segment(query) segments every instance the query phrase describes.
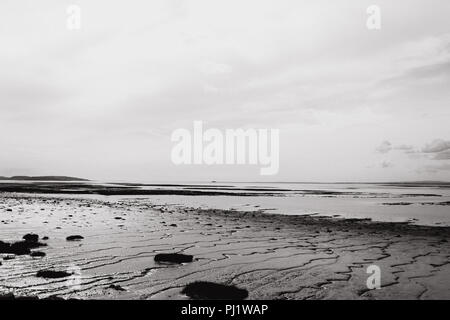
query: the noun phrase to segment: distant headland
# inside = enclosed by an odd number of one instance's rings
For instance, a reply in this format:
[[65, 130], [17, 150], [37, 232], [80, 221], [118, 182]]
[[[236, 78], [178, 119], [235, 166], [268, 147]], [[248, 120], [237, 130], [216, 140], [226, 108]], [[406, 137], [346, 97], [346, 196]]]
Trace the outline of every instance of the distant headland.
[[8, 177], [0, 176], [0, 180], [24, 181], [89, 181], [88, 179], [66, 176], [16, 176]]

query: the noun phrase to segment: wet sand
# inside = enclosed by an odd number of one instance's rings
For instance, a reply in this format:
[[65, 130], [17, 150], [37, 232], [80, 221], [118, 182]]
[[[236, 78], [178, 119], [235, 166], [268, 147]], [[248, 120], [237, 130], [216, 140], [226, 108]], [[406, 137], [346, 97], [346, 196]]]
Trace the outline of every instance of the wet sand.
[[[36, 249], [45, 253], [43, 257], [3, 254], [0, 269], [0, 295], [12, 293], [16, 296], [27, 296], [90, 299], [188, 299], [181, 292], [187, 284], [200, 280], [232, 285], [248, 290], [248, 299], [450, 299], [450, 227], [424, 227], [398, 223], [389, 223], [321, 217], [317, 215], [303, 216], [270, 215], [259, 212], [241, 212], [230, 210], [216, 210], [152, 204], [148, 199], [124, 198], [100, 196], [43, 195], [12, 194], [4, 193], [0, 199], [0, 240], [7, 242], [19, 241], [26, 233], [36, 233], [47, 246]], [[192, 262], [180, 264], [166, 264], [153, 261], [158, 253], [183, 253], [194, 257]], [[368, 290], [366, 284], [369, 275], [365, 271], [370, 264], [381, 268], [381, 289]], [[52, 279], [37, 277], [37, 272], [43, 270], [64, 271], [74, 275], [69, 277]], [[77, 241], [66, 241], [67, 236], [80, 235], [84, 238]]]

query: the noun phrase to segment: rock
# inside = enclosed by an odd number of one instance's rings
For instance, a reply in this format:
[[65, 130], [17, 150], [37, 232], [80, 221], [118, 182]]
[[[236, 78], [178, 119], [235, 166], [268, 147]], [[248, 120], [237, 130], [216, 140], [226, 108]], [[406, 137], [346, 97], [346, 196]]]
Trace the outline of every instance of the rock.
[[65, 300], [55, 295], [50, 296], [46, 298], [40, 299], [39, 297], [35, 296], [16, 296], [12, 293], [9, 293], [5, 295], [1, 295], [0, 293], [0, 300]]
[[184, 263], [191, 262], [193, 261], [193, 257], [192, 255], [188, 255], [175, 253], [164, 253], [162, 254], [157, 254], [154, 258], [155, 261], [158, 262], [180, 263]]
[[0, 300], [14, 300], [15, 298], [14, 294], [12, 293], [6, 293], [8, 294], [4, 294], [0, 295]]
[[68, 277], [72, 275], [72, 274], [69, 273], [64, 271], [43, 270], [41, 270], [36, 273], [37, 278], [38, 277], [45, 278], [51, 278], [51, 279]]
[[80, 235], [73, 235], [66, 237], [66, 240], [69, 241], [78, 241], [84, 239], [84, 237]]
[[10, 248], [10, 253], [12, 253], [18, 255], [23, 255], [31, 253], [31, 251], [29, 247], [26, 242], [16, 242], [18, 243], [13, 243]]
[[177, 227], [177, 224], [173, 223], [173, 224], [168, 225], [172, 227]]
[[234, 286], [227, 285], [210, 282], [202, 281], [197, 281], [199, 282], [194, 282], [187, 285], [185, 287], [182, 291], [182, 293], [193, 299], [224, 300], [240, 300], [244, 299], [248, 297], [248, 291], [245, 289], [241, 289]]
[[28, 242], [32, 242], [34, 243], [38, 242], [39, 238], [40, 237], [36, 234], [27, 234], [23, 236], [23, 239]]
[[41, 239], [44, 240], [48, 240], [50, 238], [47, 236], [45, 236]]
[[107, 288], [113, 289], [119, 291], [126, 291], [126, 289], [125, 289], [119, 285], [116, 285], [112, 284]]
[[33, 257], [43, 257], [47, 255], [43, 252], [38, 251], [34, 251], [30, 253], [30, 256]]
[[0, 253], [8, 253], [7, 250], [9, 250], [10, 246], [10, 244], [2, 241], [0, 239]]
[[29, 249], [37, 248], [42, 246], [46, 246], [47, 245], [39, 242], [20, 241], [11, 244], [0, 241], [0, 253], [7, 253], [11, 254], [20, 255], [30, 254], [31, 250]]

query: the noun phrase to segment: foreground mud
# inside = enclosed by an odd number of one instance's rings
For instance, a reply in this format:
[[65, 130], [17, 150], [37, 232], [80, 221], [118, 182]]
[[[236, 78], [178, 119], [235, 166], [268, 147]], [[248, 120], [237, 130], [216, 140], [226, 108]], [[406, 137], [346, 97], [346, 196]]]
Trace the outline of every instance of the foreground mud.
[[[3, 194], [0, 200], [0, 240], [6, 242], [19, 241], [27, 233], [38, 234], [47, 246], [39, 248], [46, 256], [1, 254], [0, 277], [0, 295], [50, 297], [93, 299], [188, 299], [181, 292], [187, 284], [200, 280], [236, 286], [248, 290], [248, 299], [450, 299], [450, 227], [423, 227], [397, 223], [377, 223], [366, 220], [348, 220], [310, 216], [293, 216], [271, 215], [255, 212], [241, 212], [177, 207], [172, 205], [156, 206], [146, 199], [112, 199], [108, 197], [75, 198], [68, 196], [48, 196]], [[168, 264], [153, 261], [158, 253], [180, 253], [193, 256], [193, 262]], [[367, 269], [372, 264], [381, 269], [381, 289], [369, 290], [366, 285]], [[68, 273], [72, 276], [58, 278], [44, 278], [35, 276], [42, 270]], [[82, 236], [76, 241], [67, 241], [69, 236]]]

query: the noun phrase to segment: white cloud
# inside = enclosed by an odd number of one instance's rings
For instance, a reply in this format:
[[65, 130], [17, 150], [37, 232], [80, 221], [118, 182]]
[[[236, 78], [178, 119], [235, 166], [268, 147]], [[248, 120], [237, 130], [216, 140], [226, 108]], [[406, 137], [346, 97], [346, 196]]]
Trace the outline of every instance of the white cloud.
[[425, 145], [422, 149], [422, 152], [427, 153], [434, 153], [449, 150], [450, 148], [450, 141], [448, 141], [440, 139], [435, 139], [437, 140], [434, 140], [430, 143]]
[[389, 141], [385, 140], [376, 148], [376, 151], [380, 153], [387, 153], [392, 150], [392, 145]]

